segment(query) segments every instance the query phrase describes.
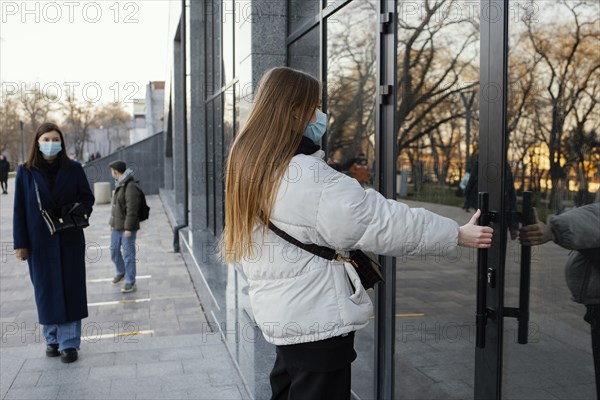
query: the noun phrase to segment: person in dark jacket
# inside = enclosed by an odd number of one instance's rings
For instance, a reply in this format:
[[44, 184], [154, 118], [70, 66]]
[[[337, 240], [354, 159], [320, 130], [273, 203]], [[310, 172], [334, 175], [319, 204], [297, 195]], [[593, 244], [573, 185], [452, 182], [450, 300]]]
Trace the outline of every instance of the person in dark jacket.
[[572, 293], [574, 301], [585, 305], [587, 311], [583, 319], [591, 325], [592, 347], [595, 371], [597, 398], [600, 400], [600, 191], [598, 191], [594, 203], [579, 207], [559, 215], [549, 218], [546, 224], [536, 219], [536, 223], [522, 228], [519, 237], [522, 244], [532, 246], [552, 241], [564, 248], [571, 250], [565, 269], [566, 283]]
[[8, 176], [9, 172], [10, 166], [4, 155], [0, 154], [0, 183], [2, 191], [2, 194], [8, 194], [7, 187]]
[[136, 275], [136, 235], [140, 227], [139, 214], [142, 193], [134, 179], [134, 171], [127, 168], [125, 161], [118, 160], [109, 164], [112, 175], [116, 182], [112, 205], [112, 212], [110, 223], [112, 229], [111, 236], [111, 257], [116, 267], [116, 274], [113, 280], [113, 284], [117, 284], [125, 278], [125, 283], [121, 291], [127, 293], [135, 291], [136, 287], [135, 281]]
[[63, 135], [57, 125], [50, 123], [44, 123], [37, 129], [26, 163], [18, 167], [15, 185], [13, 232], [15, 255], [20, 261], [27, 260], [31, 279], [34, 289], [39, 321], [43, 326], [43, 333], [47, 344], [46, 355], [50, 357], [61, 356], [61, 361], [68, 363], [77, 360], [81, 334], [81, 319], [88, 317], [86, 289], [85, 250], [85, 237], [82, 229], [64, 230], [51, 235], [40, 211], [37, 192], [43, 209], [53, 209], [80, 203], [89, 215], [95, 200], [82, 166], [67, 157]]

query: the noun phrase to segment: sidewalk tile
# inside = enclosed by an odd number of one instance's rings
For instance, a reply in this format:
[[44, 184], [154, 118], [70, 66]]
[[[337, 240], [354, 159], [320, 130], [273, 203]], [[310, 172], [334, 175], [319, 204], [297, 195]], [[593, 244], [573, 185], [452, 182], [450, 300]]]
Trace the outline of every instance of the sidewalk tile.
[[156, 376], [160, 376], [162, 377], [176, 375], [183, 375], [182, 361], [162, 361], [162, 362], [150, 363], [141, 363], [137, 364], [137, 376], [141, 378], [143, 377]]

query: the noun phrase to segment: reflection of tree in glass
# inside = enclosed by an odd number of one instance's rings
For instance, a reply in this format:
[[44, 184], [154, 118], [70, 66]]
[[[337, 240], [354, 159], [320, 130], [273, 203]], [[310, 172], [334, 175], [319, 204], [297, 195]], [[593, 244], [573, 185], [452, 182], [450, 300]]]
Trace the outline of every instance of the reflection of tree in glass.
[[376, 16], [375, 3], [367, 0], [355, 0], [346, 7], [334, 15], [328, 23], [328, 80], [327, 84], [328, 96], [327, 109], [329, 116], [328, 142], [329, 152], [340, 162], [344, 169], [348, 169], [353, 159], [361, 153], [365, 153], [368, 160], [373, 161], [374, 122], [376, 63]]
[[[569, 174], [574, 171], [580, 192], [596, 191], [598, 187], [588, 188], [590, 180], [600, 161], [600, 150], [598, 132], [600, 128], [599, 107], [600, 95], [600, 37], [598, 3], [582, 1], [555, 1], [551, 3], [544, 1], [536, 18], [525, 19], [511, 28], [514, 33], [511, 38], [510, 73], [513, 91], [509, 92], [509, 114], [513, 122], [508, 124], [511, 135], [513, 157], [523, 169], [521, 180], [525, 181], [525, 169], [530, 165], [529, 188], [539, 189], [543, 178], [551, 180], [542, 187], [546, 192], [550, 189], [550, 208], [560, 209], [564, 191], [570, 191]], [[536, 173], [541, 167], [543, 177]]]
[[471, 90], [478, 85], [479, 77], [478, 55], [479, 25], [477, 18], [465, 12], [454, 12], [462, 9], [458, 1], [450, 0], [433, 1], [425, 0], [416, 3], [415, 12], [408, 12], [404, 5], [400, 4], [398, 28], [398, 107], [397, 114], [399, 126], [397, 137], [399, 163], [405, 155], [411, 163], [413, 174], [413, 181], [417, 186], [424, 178], [422, 165], [430, 160], [422, 160], [423, 148], [430, 148], [437, 177], [444, 184], [448, 170], [440, 174], [442, 165], [460, 164], [459, 127], [464, 126], [465, 110], [460, 97], [460, 91]]

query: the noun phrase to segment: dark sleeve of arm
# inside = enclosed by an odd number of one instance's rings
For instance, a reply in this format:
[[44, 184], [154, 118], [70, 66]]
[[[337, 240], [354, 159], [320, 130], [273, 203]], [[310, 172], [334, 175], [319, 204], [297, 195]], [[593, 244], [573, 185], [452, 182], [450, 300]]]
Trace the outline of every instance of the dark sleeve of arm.
[[26, 173], [24, 166], [20, 165], [18, 169], [16, 176], [14, 202], [13, 227], [13, 239], [14, 243], [13, 245], [14, 249], [25, 248], [29, 249], [30, 245], [27, 225], [26, 204], [26, 200], [23, 179], [23, 174]]
[[77, 175], [77, 182], [78, 202], [82, 204], [86, 209], [89, 216], [92, 212], [93, 206], [95, 202], [95, 198], [89, 184], [87, 177], [83, 168], [80, 164], [75, 164], [75, 168], [78, 168]]
[[124, 229], [132, 231], [137, 229], [139, 222], [139, 208], [141, 197], [140, 192], [136, 186], [135, 182], [130, 182], [125, 189], [126, 189], [125, 197], [126, 201], [126, 214], [124, 226]]
[[600, 203], [593, 203], [588, 205], [577, 208], [560, 215], [552, 217], [549, 222], [553, 235], [553, 240], [558, 244], [566, 249], [575, 250], [598, 248], [600, 247]]

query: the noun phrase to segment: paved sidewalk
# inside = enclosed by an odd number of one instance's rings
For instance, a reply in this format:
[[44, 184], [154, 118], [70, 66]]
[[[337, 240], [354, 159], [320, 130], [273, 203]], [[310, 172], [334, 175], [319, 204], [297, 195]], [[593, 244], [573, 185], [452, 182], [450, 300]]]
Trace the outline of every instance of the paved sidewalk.
[[2, 247], [0, 266], [0, 321], [2, 334], [0, 344], [0, 399], [243, 399], [247, 395], [239, 375], [219, 334], [209, 330], [205, 317], [182, 257], [172, 251], [173, 234], [159, 197], [149, 195], [150, 219], [142, 224], [138, 237], [137, 292], [122, 295], [120, 286], [113, 286], [110, 281], [114, 273], [109, 252], [110, 229], [107, 224], [111, 205], [95, 205], [90, 227], [86, 229], [87, 249], [87, 281], [89, 317], [82, 321], [82, 342], [79, 360], [72, 364], [62, 364], [59, 359], [45, 358], [45, 345], [37, 319], [32, 287], [26, 263], [15, 260], [12, 249], [13, 179], [9, 183], [9, 195], [0, 196], [0, 240]]

